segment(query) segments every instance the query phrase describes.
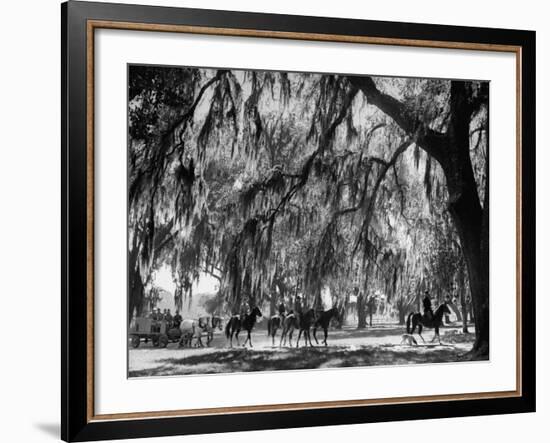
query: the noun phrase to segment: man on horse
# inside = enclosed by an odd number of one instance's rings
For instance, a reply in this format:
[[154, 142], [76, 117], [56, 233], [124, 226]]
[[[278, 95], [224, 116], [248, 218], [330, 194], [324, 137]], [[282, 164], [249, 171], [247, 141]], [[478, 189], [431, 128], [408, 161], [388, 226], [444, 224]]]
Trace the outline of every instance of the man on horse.
[[425, 296], [422, 303], [423, 303], [424, 313], [424, 318], [427, 322], [431, 322], [433, 319], [434, 315], [432, 307], [432, 303], [430, 295], [428, 290], [425, 291]]
[[284, 318], [286, 310], [283, 302], [281, 302], [278, 307], [278, 312], [281, 318]]
[[295, 297], [294, 304], [294, 312], [300, 315], [302, 314], [302, 303], [300, 295], [296, 295]]

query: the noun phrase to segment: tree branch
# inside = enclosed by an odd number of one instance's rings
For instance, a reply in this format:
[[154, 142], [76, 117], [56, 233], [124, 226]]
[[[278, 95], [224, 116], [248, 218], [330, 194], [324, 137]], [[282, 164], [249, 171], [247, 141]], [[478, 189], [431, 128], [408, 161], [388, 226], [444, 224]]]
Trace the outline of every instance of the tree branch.
[[442, 144], [446, 139], [446, 135], [430, 128], [416, 116], [406, 108], [403, 103], [391, 96], [380, 91], [376, 86], [372, 78], [368, 76], [363, 77], [357, 76], [349, 76], [348, 79], [352, 85], [363, 92], [369, 103], [374, 105], [394, 120], [398, 126], [414, 139], [416, 143], [437, 160], [441, 162], [443, 155]]

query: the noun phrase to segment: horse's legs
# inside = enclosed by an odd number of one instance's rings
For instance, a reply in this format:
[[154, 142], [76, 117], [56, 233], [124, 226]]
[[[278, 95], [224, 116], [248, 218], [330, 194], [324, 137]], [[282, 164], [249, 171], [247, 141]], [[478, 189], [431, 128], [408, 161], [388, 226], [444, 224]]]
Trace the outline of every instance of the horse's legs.
[[413, 314], [412, 321], [412, 326], [411, 333], [409, 334], [413, 335], [417, 325], [417, 320], [416, 320], [414, 315]]
[[248, 334], [247, 338], [249, 342], [251, 348], [253, 347], [251, 337], [251, 330], [248, 330]]
[[240, 346], [239, 339], [239, 337], [240, 329], [237, 329], [235, 335], [237, 342], [237, 346]]
[[294, 330], [293, 327], [291, 330], [290, 328], [289, 341], [289, 346], [292, 347], [292, 342], [291, 342]]
[[419, 323], [418, 326], [418, 333], [423, 342], [424, 344], [425, 342], [425, 341], [422, 335], [421, 336], [422, 328], [422, 324]]
[[299, 341], [302, 334], [302, 328], [301, 330], [300, 328], [299, 333], [296, 343], [296, 347], [300, 346], [299, 345]]
[[316, 337], [316, 332], [317, 328], [315, 327], [314, 326], [313, 333], [313, 334], [316, 344], [318, 344], [318, 341]]
[[437, 325], [435, 328], [434, 338], [431, 340], [434, 341], [437, 336], [437, 338], [439, 343], [441, 346], [441, 343], [439, 331], [439, 327]]
[[327, 339], [328, 333], [327, 329], [324, 329], [324, 342], [325, 346], [328, 346]]

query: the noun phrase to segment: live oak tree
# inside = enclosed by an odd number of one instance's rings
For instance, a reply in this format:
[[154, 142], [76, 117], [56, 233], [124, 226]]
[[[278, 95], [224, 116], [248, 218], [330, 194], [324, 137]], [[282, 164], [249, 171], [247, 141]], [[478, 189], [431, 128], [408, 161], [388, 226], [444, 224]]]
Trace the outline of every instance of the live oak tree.
[[[307, 306], [319, 306], [322, 288], [330, 287], [336, 305], [341, 306], [348, 294], [358, 286], [366, 293], [377, 287], [405, 309], [412, 307], [421, 284], [441, 285], [454, 266], [466, 266], [476, 319], [475, 354], [488, 354], [488, 175], [487, 145], [488, 92], [486, 83], [439, 80], [397, 79], [329, 75], [130, 66], [129, 82], [129, 175], [129, 245], [130, 317], [142, 310], [145, 291], [154, 270], [164, 264], [172, 268], [178, 301], [192, 296], [192, 282], [205, 272], [218, 280], [227, 311], [239, 312], [244, 306], [269, 302], [273, 311], [275, 302], [301, 293]], [[425, 247], [430, 238], [434, 248]]]
[[468, 270], [470, 288], [472, 296], [476, 326], [476, 341], [474, 347], [476, 353], [488, 355], [489, 343], [489, 220], [488, 161], [485, 162], [485, 174], [482, 205], [470, 154], [472, 123], [478, 118], [478, 114], [488, 112], [488, 84], [462, 81], [451, 81], [447, 109], [445, 130], [435, 130], [429, 121], [425, 121], [413, 112], [403, 103], [378, 88], [371, 77], [351, 77], [350, 82], [366, 96], [367, 100], [392, 118], [402, 130], [414, 137], [415, 143], [439, 163], [445, 175], [448, 194], [448, 208], [459, 236]]

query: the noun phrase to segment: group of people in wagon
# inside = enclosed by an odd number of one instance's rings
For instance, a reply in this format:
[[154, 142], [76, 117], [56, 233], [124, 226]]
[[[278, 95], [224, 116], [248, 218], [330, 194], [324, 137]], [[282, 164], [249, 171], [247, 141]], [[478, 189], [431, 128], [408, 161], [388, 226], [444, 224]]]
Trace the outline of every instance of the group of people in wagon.
[[158, 322], [165, 321], [167, 324], [168, 329], [173, 328], [179, 328], [183, 319], [178, 310], [176, 312], [173, 316], [170, 309], [164, 309], [162, 312], [160, 308], [154, 308], [149, 315], [151, 319]]

